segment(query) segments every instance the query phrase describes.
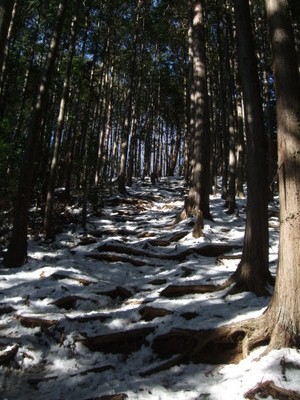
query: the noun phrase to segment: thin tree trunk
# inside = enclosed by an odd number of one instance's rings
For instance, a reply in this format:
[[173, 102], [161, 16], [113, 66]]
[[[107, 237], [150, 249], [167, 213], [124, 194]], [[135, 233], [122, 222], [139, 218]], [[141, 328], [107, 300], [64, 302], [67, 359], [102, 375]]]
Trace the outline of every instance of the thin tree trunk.
[[49, 174], [44, 217], [44, 230], [46, 239], [54, 239], [54, 227], [52, 222], [52, 218], [54, 198], [54, 193], [56, 181], [56, 176], [59, 153], [60, 149], [61, 137], [64, 125], [65, 118], [70, 86], [72, 66], [72, 61], [74, 56], [76, 41], [76, 24], [77, 16], [74, 16], [71, 24], [71, 34], [69, 50], [69, 58], [67, 64], [66, 72], [60, 104], [59, 112], [55, 134], [53, 151]]
[[112, 75], [110, 79], [109, 90], [107, 109], [107, 116], [103, 145], [102, 143], [103, 151], [102, 149], [103, 154], [102, 167], [102, 182], [103, 182], [107, 181], [109, 176], [108, 172], [109, 156], [109, 144], [111, 144], [110, 140], [112, 132], [113, 118], [113, 92], [114, 88], [113, 81], [114, 80], [113, 67], [111, 69], [111, 75]]
[[134, 106], [134, 86], [136, 82], [136, 67], [138, 44], [138, 33], [140, 28], [142, 0], [138, 0], [136, 10], [134, 33], [133, 42], [132, 44], [133, 48], [133, 53], [132, 58], [130, 63], [129, 80], [129, 84], [128, 91], [126, 97], [126, 116], [123, 128], [121, 140], [121, 144], [120, 165], [119, 171], [118, 186], [120, 193], [127, 194], [126, 187], [126, 174], [128, 155], [128, 149], [129, 145], [130, 133], [132, 130], [132, 125]]
[[[219, 102], [220, 112], [218, 115], [218, 137], [220, 144], [221, 171], [222, 175], [221, 194], [222, 199], [226, 200], [228, 189], [228, 167], [229, 159], [228, 161], [229, 149], [229, 139], [227, 119], [227, 108], [228, 94], [227, 75], [231, 72], [228, 68], [229, 60], [226, 59], [229, 57], [228, 45], [229, 47], [228, 38], [229, 40], [228, 29], [228, 23], [225, 24], [225, 29], [221, 28], [220, 24], [218, 24], [217, 29], [218, 50], [219, 62], [219, 69], [218, 73], [220, 89]], [[230, 18], [226, 14], [226, 21]], [[222, 17], [218, 16], [218, 20]], [[223, 51], [225, 47], [226, 51]]]
[[227, 214], [233, 214], [237, 207], [235, 198], [236, 194], [236, 138], [237, 136], [235, 107], [235, 97], [234, 95], [235, 91], [234, 82], [236, 82], [235, 75], [235, 61], [230, 58], [234, 58], [236, 61], [236, 57], [232, 57], [233, 52], [229, 50], [230, 43], [233, 43], [233, 38], [234, 34], [232, 24], [232, 17], [227, 17], [227, 27], [226, 35], [225, 56], [227, 75], [226, 89], [228, 93], [226, 105], [227, 112], [228, 142], [229, 147], [228, 162], [228, 187], [226, 195]]
[[11, 0], [0, 0], [0, 74], [2, 71], [3, 63], [5, 54], [5, 50], [7, 42], [8, 34], [11, 21], [12, 18], [15, 1]]
[[243, 117], [243, 106], [241, 96], [239, 95], [236, 102], [237, 128], [237, 152], [236, 161], [237, 165], [236, 170], [236, 196], [239, 198], [244, 198], [245, 196], [243, 184], [244, 184], [244, 172], [245, 162], [244, 158], [245, 148], [244, 128]]
[[6, 68], [7, 60], [9, 49], [9, 43], [12, 30], [16, 13], [17, 5], [17, 1], [0, 0], [0, 118], [4, 115], [5, 105], [5, 86]]
[[171, 156], [170, 164], [168, 170], [169, 171], [168, 174], [170, 176], [174, 176], [175, 172], [176, 165], [177, 165], [180, 148], [181, 144], [182, 136], [182, 131], [179, 122], [176, 128], [176, 135], [175, 142], [173, 148], [173, 150]]

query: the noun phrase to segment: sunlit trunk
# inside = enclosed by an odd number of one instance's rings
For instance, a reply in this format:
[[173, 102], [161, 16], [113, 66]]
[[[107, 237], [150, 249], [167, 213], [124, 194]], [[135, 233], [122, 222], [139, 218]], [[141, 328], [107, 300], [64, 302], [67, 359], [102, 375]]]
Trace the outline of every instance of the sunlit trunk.
[[291, 23], [286, 1], [282, 0], [265, 0], [273, 50], [273, 69], [275, 82], [276, 98], [278, 145], [278, 164], [280, 211], [280, 235], [278, 268], [274, 295], [267, 314], [270, 318], [270, 324], [274, 325], [271, 341], [271, 346], [276, 348], [283, 347], [300, 346], [300, 249], [299, 245], [300, 233], [300, 87], [298, 77], [298, 67], [294, 41], [291, 27]]

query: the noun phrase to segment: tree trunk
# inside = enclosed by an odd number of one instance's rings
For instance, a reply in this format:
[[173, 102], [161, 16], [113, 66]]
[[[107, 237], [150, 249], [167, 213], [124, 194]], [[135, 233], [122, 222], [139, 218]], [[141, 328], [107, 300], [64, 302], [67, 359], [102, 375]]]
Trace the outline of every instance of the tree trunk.
[[245, 196], [243, 184], [244, 184], [244, 165], [245, 167], [244, 155], [245, 145], [243, 115], [243, 109], [242, 102], [240, 94], [237, 98], [236, 103], [237, 127], [237, 152], [236, 161], [237, 165], [236, 170], [236, 196], [239, 198], [244, 198]]
[[193, 214], [197, 217], [193, 232], [194, 237], [198, 237], [202, 236], [203, 218], [211, 218], [209, 210], [210, 177], [210, 142], [207, 89], [206, 74], [206, 62], [205, 45], [202, 1], [191, 0], [190, 4], [191, 16], [191, 58], [193, 67], [192, 72], [191, 107], [191, 121], [190, 125], [192, 140], [193, 152], [191, 158], [191, 171], [190, 190], [185, 205], [185, 215]]
[[270, 326], [274, 327], [271, 337], [270, 348], [300, 346], [300, 275], [299, 271], [300, 259], [299, 235], [300, 231], [300, 105], [300, 87], [298, 77], [298, 66], [288, 7], [285, 0], [265, 0], [270, 30], [273, 53], [273, 69], [275, 82], [278, 142], [278, 165], [280, 209], [280, 235], [278, 268], [275, 289], [272, 301], [267, 311]]
[[250, 9], [248, 0], [235, 0], [234, 4], [236, 21], [239, 67], [245, 107], [245, 118], [247, 141], [247, 187], [248, 191], [247, 204], [247, 215], [242, 258], [237, 270], [233, 276], [237, 280], [237, 285], [234, 290], [246, 290], [261, 295], [267, 294], [266, 284], [272, 281], [268, 264], [268, 194], [267, 187], [268, 187], [266, 139], [264, 128], [264, 121], [257, 66], [251, 23]]
[[295, 43], [296, 52], [297, 56], [298, 64], [299, 80], [300, 78], [300, 5], [298, 0], [290, 0], [289, 3], [291, 10], [292, 20], [292, 24], [294, 29]]
[[11, 0], [0, 0], [0, 72], [1, 74], [4, 58], [5, 50], [7, 42], [8, 33], [11, 20], [15, 1]]
[[16, 13], [17, 5], [17, 1], [2, 1], [0, 0], [0, 118], [2, 118], [5, 112], [5, 80], [7, 73], [6, 67], [8, 54], [9, 50], [9, 45], [8, 45], [12, 31], [13, 26]]
[[168, 174], [166, 175], [173, 176], [174, 176], [175, 172], [176, 166], [178, 162], [179, 153], [181, 144], [182, 136], [182, 130], [180, 125], [179, 122], [176, 128], [176, 137], [174, 147], [171, 155], [168, 170]]
[[65, 13], [65, 7], [67, 0], [60, 3], [57, 18], [57, 25], [52, 38], [47, 61], [44, 72], [42, 76], [33, 113], [28, 135], [22, 164], [19, 177], [18, 189], [14, 211], [14, 218], [12, 236], [7, 252], [4, 257], [3, 264], [8, 267], [21, 267], [27, 260], [27, 230], [32, 181], [33, 175], [33, 168], [43, 121], [44, 112], [46, 105], [48, 92], [53, 73], [59, 44], [62, 31]]
[[227, 101], [224, 105], [227, 112], [227, 124], [228, 146], [229, 150], [228, 157], [228, 186], [226, 196], [226, 205], [228, 214], [233, 214], [237, 208], [235, 196], [236, 196], [236, 168], [237, 164], [236, 159], [236, 144], [237, 140], [236, 115], [235, 111], [236, 107], [235, 85], [236, 81], [236, 56], [232, 61], [232, 55], [233, 51], [229, 46], [233, 47], [233, 39], [234, 35], [231, 16], [227, 15], [227, 26], [224, 46], [226, 67], [226, 86], [225, 90], [228, 92]]
[[45, 235], [46, 239], [54, 239], [54, 227], [52, 221], [52, 216], [54, 199], [55, 183], [56, 185], [57, 166], [59, 154], [62, 131], [63, 131], [67, 103], [68, 101], [71, 77], [72, 65], [72, 60], [73, 60], [76, 42], [76, 26], [77, 16], [73, 16], [71, 27], [71, 36], [69, 50], [69, 58], [67, 63], [66, 74], [63, 86], [62, 96], [61, 98], [58, 118], [54, 141], [54, 145], [52, 157], [49, 174], [47, 195], [46, 199], [44, 221], [44, 227]]
[[133, 98], [136, 81], [136, 64], [138, 52], [138, 34], [140, 29], [142, 0], [138, 0], [137, 4], [135, 20], [134, 33], [132, 46], [133, 48], [133, 53], [132, 58], [130, 63], [129, 80], [129, 84], [127, 96], [126, 100], [127, 104], [126, 116], [123, 128], [121, 142], [120, 166], [118, 182], [118, 188], [121, 194], [127, 194], [126, 187], [126, 174], [128, 154], [128, 150], [130, 137], [130, 133], [132, 132], [132, 122], [133, 120], [135, 103]]

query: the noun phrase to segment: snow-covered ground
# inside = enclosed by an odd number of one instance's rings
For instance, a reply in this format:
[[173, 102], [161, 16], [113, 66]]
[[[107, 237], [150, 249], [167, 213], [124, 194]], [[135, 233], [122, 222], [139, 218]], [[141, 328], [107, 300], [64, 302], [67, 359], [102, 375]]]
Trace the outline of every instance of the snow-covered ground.
[[[205, 257], [195, 253], [188, 253], [178, 261], [173, 255], [211, 243], [232, 244], [234, 248], [228, 255], [241, 255], [245, 218], [245, 200], [239, 200], [239, 213], [234, 216], [226, 215], [221, 197], [211, 197], [211, 208], [214, 220], [205, 222], [204, 238], [195, 240], [191, 235], [192, 221], [187, 220], [172, 226], [175, 217], [182, 207], [185, 190], [182, 180], [164, 178], [154, 188], [148, 181], [135, 185], [130, 191], [133, 195], [147, 197], [147, 200], [126, 204], [114, 197], [104, 201], [105, 206], [89, 215], [87, 233], [73, 225], [59, 235], [54, 243], [48, 244], [31, 240], [29, 247], [29, 263], [19, 269], [0, 269], [0, 358], [14, 348], [16, 353], [8, 364], [0, 366], [0, 399], [78, 400], [99, 399], [103, 396], [123, 393], [133, 400], [194, 400], [199, 399], [220, 400], [239, 400], [244, 398], [245, 393], [258, 384], [270, 380], [282, 388], [300, 392], [300, 352], [290, 349], [274, 351], [258, 359], [264, 348], [257, 349], [238, 364], [209, 365], [205, 364], [191, 364], [175, 366], [144, 378], [141, 373], [162, 363], [151, 347], [154, 338], [175, 328], [194, 329], [206, 329], [261, 315], [271, 298], [258, 298], [252, 294], [246, 293], [224, 297], [225, 292], [194, 294], [171, 298], [160, 296], [161, 292], [169, 285], [214, 284], [223, 283], [236, 268], [239, 258]], [[143, 343], [137, 345], [134, 351], [115, 351], [109, 354], [110, 344], [102, 351], [92, 351], [86, 346], [85, 338], [151, 327]], [[273, 216], [270, 231], [270, 267], [275, 274], [278, 243], [278, 222]], [[147, 320], [141, 311], [145, 306], [168, 310], [166, 315]], [[130, 254], [115, 253], [112, 246], [125, 246], [138, 252]], [[107, 245], [108, 251], [99, 251], [99, 246]], [[101, 260], [89, 256], [102, 255]], [[113, 262], [112, 256], [120, 256]], [[81, 211], [73, 208], [72, 213]], [[137, 261], [142, 265], [133, 265]]]

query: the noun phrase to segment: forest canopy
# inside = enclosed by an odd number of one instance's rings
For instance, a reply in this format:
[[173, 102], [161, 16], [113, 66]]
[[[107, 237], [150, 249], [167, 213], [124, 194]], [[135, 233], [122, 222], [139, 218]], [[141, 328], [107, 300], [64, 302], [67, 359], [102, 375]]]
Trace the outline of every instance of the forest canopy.
[[[90, 0], [82, 2], [71, 1], [67, 3], [60, 42], [37, 143], [34, 184], [41, 201], [45, 201], [49, 172], [55, 147], [55, 137], [59, 134], [58, 147], [56, 187], [65, 187], [67, 196], [73, 190], [85, 188], [89, 197], [108, 184], [120, 174], [122, 149], [126, 141], [126, 184], [131, 184], [131, 177], [155, 174], [167, 176], [184, 172], [188, 180], [189, 136], [189, 94], [191, 86], [189, 43], [189, 8], [183, 1], [98, 2]], [[37, 96], [38, 86], [46, 64], [52, 35], [56, 28], [58, 2], [23, 1], [15, 2], [5, 49], [1, 78], [1, 192], [6, 201], [10, 201], [15, 189], [25, 144], [32, 118], [32, 108]], [[237, 67], [234, 20], [231, 2], [213, 1], [205, 7], [205, 34], [207, 53], [207, 76], [209, 96], [209, 112], [212, 149], [212, 175], [224, 175], [225, 192], [227, 183], [229, 129], [236, 130], [235, 145], [238, 153], [237, 178], [243, 182], [244, 149], [243, 126], [241, 119], [242, 99]], [[259, 60], [259, 71], [264, 99], [264, 107], [270, 143], [270, 154], [274, 154], [276, 131], [274, 127], [274, 93], [272, 84], [270, 51], [263, 5], [253, 4], [252, 9]], [[270, 170], [270, 181], [275, 173]]]

